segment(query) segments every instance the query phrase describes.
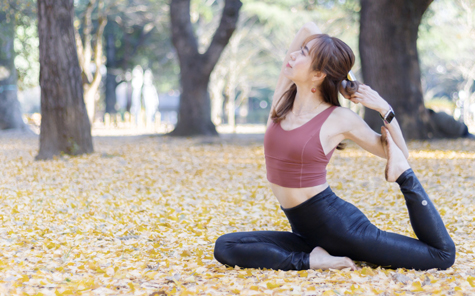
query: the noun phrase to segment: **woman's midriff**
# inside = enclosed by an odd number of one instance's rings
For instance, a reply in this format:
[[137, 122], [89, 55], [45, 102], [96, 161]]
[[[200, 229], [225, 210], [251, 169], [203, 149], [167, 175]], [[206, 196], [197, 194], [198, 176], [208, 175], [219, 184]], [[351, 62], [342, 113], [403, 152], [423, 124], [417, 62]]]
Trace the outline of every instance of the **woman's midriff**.
[[270, 183], [272, 191], [276, 197], [283, 208], [288, 209], [297, 206], [303, 202], [307, 200], [326, 189], [328, 187], [328, 183], [326, 182], [323, 184], [317, 185], [317, 186], [301, 188], [293, 188], [283, 187], [276, 184]]

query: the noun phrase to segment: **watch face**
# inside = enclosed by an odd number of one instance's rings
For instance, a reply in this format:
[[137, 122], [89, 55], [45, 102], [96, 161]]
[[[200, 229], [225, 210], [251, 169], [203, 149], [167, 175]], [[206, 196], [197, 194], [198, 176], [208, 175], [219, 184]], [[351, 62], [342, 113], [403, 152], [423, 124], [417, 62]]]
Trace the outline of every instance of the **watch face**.
[[394, 112], [392, 111], [390, 111], [386, 118], [386, 121], [389, 123], [392, 121], [395, 116]]

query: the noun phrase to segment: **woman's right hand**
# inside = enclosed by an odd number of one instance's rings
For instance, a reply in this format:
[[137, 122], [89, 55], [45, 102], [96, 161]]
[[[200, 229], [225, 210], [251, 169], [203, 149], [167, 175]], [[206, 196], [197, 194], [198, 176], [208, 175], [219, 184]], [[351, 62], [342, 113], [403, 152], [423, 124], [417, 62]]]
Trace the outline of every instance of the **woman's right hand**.
[[383, 115], [389, 111], [390, 107], [389, 105], [377, 92], [367, 85], [361, 84], [356, 92], [351, 96], [350, 100], [355, 104], [360, 103], [368, 108], [376, 111]]

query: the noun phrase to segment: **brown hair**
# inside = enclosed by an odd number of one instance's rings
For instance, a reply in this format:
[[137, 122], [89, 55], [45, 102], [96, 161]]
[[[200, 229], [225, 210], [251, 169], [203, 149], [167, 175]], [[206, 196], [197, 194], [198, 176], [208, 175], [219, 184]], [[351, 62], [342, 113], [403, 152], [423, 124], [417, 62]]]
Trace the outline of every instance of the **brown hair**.
[[[303, 44], [304, 47], [311, 40], [318, 39], [313, 47], [309, 48], [309, 53], [312, 58], [312, 71], [320, 71], [327, 74], [320, 86], [320, 93], [322, 94], [324, 102], [337, 106], [341, 106], [338, 100], [338, 93], [342, 85], [342, 81], [346, 79], [349, 72], [353, 66], [355, 61], [354, 53], [348, 45], [336, 37], [331, 37], [326, 34], [315, 34], [306, 38]], [[297, 88], [294, 82], [287, 91], [282, 96], [276, 104], [272, 112], [271, 119], [276, 123], [282, 121], [291, 110], [296, 96]], [[358, 90], [359, 82], [355, 81], [347, 81], [344, 90], [348, 95], [352, 95]], [[343, 149], [345, 145], [341, 142], [336, 149]]]

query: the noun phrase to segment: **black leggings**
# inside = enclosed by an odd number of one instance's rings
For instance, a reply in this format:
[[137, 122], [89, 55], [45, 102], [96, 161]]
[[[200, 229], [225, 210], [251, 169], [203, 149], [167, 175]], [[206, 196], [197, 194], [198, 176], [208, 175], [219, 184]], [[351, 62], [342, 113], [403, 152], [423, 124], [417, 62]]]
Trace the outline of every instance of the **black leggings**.
[[438, 212], [429, 198], [412, 170], [408, 169], [397, 180], [405, 199], [413, 229], [419, 240], [394, 233], [383, 231], [374, 226], [358, 208], [336, 196], [329, 187], [320, 193], [295, 207], [283, 210], [290, 222], [292, 232], [264, 231], [229, 233], [218, 238], [215, 245], [214, 256], [220, 262], [227, 265], [248, 268], [267, 268], [285, 270], [298, 270], [309, 269], [309, 254], [316, 246], [320, 246], [333, 256], [345, 256], [358, 261], [364, 261], [388, 268], [410, 268], [424, 270], [433, 268], [446, 269], [453, 265], [455, 258], [455, 245], [450, 237]]

